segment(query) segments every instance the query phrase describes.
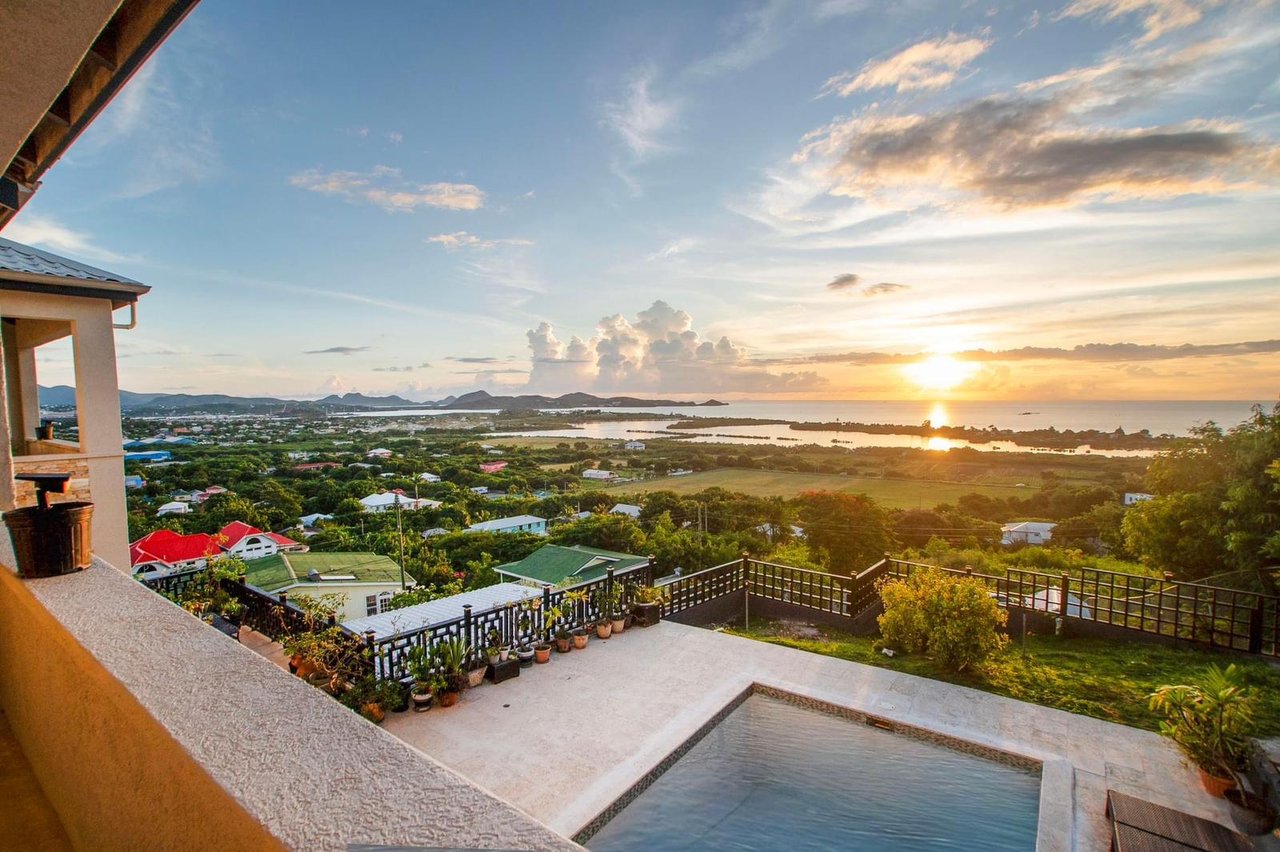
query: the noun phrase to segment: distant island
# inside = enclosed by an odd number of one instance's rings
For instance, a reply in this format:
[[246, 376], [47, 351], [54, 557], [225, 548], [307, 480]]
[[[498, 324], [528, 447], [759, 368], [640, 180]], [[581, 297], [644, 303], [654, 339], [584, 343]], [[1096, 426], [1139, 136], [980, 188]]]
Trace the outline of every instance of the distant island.
[[[722, 406], [726, 403], [713, 399], [701, 403], [664, 399], [647, 399], [625, 396], [601, 397], [586, 393], [569, 393], [556, 397], [538, 395], [494, 396], [483, 390], [430, 402], [415, 402], [396, 395], [370, 396], [359, 393], [332, 394], [315, 400], [300, 400], [269, 397], [242, 397], [224, 394], [144, 393], [120, 390], [121, 410], [133, 414], [183, 412], [281, 414], [316, 412], [365, 412], [394, 409], [528, 411], [540, 409], [682, 407]], [[39, 386], [39, 401], [42, 408], [49, 410], [72, 410], [76, 404], [75, 388], [70, 386]]]

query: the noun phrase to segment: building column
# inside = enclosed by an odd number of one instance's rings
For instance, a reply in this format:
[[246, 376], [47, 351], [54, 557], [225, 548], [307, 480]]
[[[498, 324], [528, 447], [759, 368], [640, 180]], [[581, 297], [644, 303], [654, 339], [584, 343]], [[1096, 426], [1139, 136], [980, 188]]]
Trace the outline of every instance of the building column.
[[80, 434], [80, 451], [87, 456], [94, 508], [93, 523], [93, 547], [96, 554], [122, 571], [129, 572], [129, 550], [118, 382], [110, 303], [104, 300], [73, 323], [73, 340], [77, 409]]

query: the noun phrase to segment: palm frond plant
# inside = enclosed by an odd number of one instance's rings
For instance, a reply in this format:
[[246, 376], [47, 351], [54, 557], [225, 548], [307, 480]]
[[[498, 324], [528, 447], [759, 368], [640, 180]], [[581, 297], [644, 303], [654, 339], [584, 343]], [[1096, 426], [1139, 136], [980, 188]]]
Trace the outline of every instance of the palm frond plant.
[[1254, 713], [1255, 701], [1236, 666], [1232, 663], [1224, 669], [1211, 665], [1197, 683], [1162, 686], [1149, 696], [1149, 709], [1164, 716], [1160, 724], [1161, 733], [1171, 738], [1185, 756], [1201, 773], [1201, 779], [1207, 790], [1221, 796], [1231, 784], [1241, 786], [1242, 772], [1246, 764], [1249, 742], [1256, 726]]

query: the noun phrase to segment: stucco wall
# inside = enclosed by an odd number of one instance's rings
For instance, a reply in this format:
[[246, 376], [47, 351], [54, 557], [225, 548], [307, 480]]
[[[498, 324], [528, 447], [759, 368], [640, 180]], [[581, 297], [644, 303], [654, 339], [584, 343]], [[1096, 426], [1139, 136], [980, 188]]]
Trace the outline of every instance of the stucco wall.
[[186, 848], [346, 850], [352, 844], [450, 848], [581, 849], [514, 807], [488, 793], [206, 625], [112, 567], [98, 561], [87, 572], [26, 582], [0, 567], [0, 701], [52, 802], [68, 822], [68, 834], [85, 848]]

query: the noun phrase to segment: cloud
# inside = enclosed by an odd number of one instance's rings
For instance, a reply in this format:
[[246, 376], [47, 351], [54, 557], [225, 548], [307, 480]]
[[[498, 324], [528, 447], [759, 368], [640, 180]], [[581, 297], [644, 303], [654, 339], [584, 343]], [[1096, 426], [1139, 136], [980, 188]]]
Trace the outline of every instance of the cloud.
[[[1234, 357], [1280, 353], [1280, 339], [1214, 344], [1177, 344], [1098, 343], [1082, 344], [1071, 348], [1051, 347], [1025, 347], [1002, 350], [974, 349], [950, 353], [950, 357], [960, 361], [980, 362], [1046, 361], [1120, 363], [1167, 361], [1189, 358]], [[755, 363], [769, 365], [833, 364], [876, 365], [917, 363], [937, 355], [931, 352], [899, 353], [869, 352], [821, 353], [792, 359], [759, 359]]]
[[880, 282], [866, 288], [863, 292], [863, 297], [871, 297], [899, 292], [909, 289], [909, 285], [887, 282]]
[[371, 369], [375, 372], [404, 373], [415, 371], [415, 367], [406, 365], [406, 366], [398, 366], [375, 367]]
[[747, 349], [726, 337], [704, 337], [692, 327], [691, 315], [659, 300], [630, 320], [619, 313], [601, 318], [591, 339], [574, 336], [565, 344], [556, 334], [550, 323], [545, 322], [527, 332], [532, 364], [528, 386], [532, 389], [555, 391], [592, 389], [619, 392], [778, 392], [815, 390], [824, 386], [826, 381], [814, 373], [773, 373], [749, 361]]
[[396, 131], [389, 131], [387, 135], [388, 140], [394, 144], [398, 144], [402, 143], [404, 138], [403, 133]]
[[1244, 189], [1275, 177], [1280, 170], [1280, 149], [1254, 139], [1236, 125], [1198, 120], [1170, 126], [1114, 129], [1085, 126], [1073, 111], [1073, 94], [1068, 91], [1042, 97], [1019, 95], [991, 96], [926, 114], [890, 114], [875, 107], [820, 130], [797, 156], [797, 162], [825, 160], [831, 195], [912, 207], [929, 202], [957, 203], [974, 200], [1003, 209], [1079, 204], [1094, 200], [1161, 198]]
[[868, 61], [857, 73], [847, 72], [831, 77], [823, 86], [820, 95], [836, 94], [844, 98], [861, 91], [879, 88], [894, 88], [898, 92], [941, 89], [951, 85], [957, 78], [961, 70], [980, 56], [992, 43], [986, 38], [964, 37], [952, 32], [945, 37], [919, 42], [886, 59]]
[[64, 225], [54, 217], [25, 212], [18, 215], [5, 229], [4, 236], [15, 241], [45, 248], [51, 251], [98, 261], [115, 262], [125, 260], [122, 256], [96, 245], [89, 234]]
[[657, 261], [666, 260], [686, 252], [698, 244], [698, 240], [694, 238], [684, 237], [669, 242], [653, 253], [648, 256], [648, 261]]
[[860, 276], [852, 273], [845, 273], [835, 277], [832, 281], [828, 282], [826, 286], [829, 290], [837, 291], [859, 287], [860, 281]]
[[369, 172], [307, 170], [291, 177], [289, 181], [292, 185], [312, 192], [339, 197], [349, 201], [370, 203], [389, 212], [411, 212], [421, 206], [453, 210], [477, 210], [484, 206], [486, 194], [473, 184], [439, 182], [414, 185], [404, 180], [399, 169], [378, 164]]
[[1205, 10], [1220, 5], [1221, 0], [1074, 0], [1054, 16], [1055, 21], [1066, 18], [1093, 17], [1108, 21], [1136, 14], [1142, 16], [1143, 35], [1135, 41], [1140, 44], [1150, 42], [1172, 31], [1193, 25], [1201, 19]]
[[447, 356], [444, 360], [470, 364], [487, 364], [498, 363], [503, 359], [493, 356]]
[[632, 173], [634, 167], [669, 149], [667, 137], [679, 113], [679, 108], [674, 101], [660, 99], [653, 94], [652, 89], [655, 73], [652, 69], [642, 69], [634, 74], [627, 84], [625, 95], [620, 101], [604, 104], [602, 124], [614, 133], [623, 144], [625, 150], [614, 159], [612, 166], [614, 171], [630, 188], [634, 194], [640, 194], [642, 188]]
[[452, 233], [435, 235], [428, 238], [427, 242], [441, 245], [450, 250], [465, 248], [481, 250], [488, 250], [503, 246], [528, 246], [534, 244], [532, 240], [517, 238], [483, 239], [464, 230]]
[[345, 356], [370, 350], [370, 346], [333, 346], [323, 349], [309, 350], [305, 350], [303, 354], [337, 354]]
[[768, 0], [760, 6], [746, 11], [732, 19], [730, 23], [731, 44], [697, 62], [689, 70], [695, 73], [709, 75], [742, 70], [759, 62], [776, 52], [782, 46], [784, 33], [795, 18], [790, 0]]

